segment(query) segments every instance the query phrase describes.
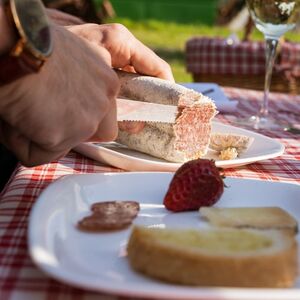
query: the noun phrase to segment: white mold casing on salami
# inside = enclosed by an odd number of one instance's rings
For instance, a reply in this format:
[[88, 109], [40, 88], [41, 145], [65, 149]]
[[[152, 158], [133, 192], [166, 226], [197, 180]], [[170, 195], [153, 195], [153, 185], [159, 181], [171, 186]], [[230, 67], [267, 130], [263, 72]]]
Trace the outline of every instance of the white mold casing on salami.
[[146, 122], [141, 130], [136, 133], [130, 133], [129, 131], [123, 130], [124, 126], [119, 126], [119, 132], [117, 142], [125, 145], [132, 149], [149, 154], [153, 156], [174, 162], [184, 162], [188, 160], [203, 157], [207, 152], [210, 140], [211, 130], [211, 121], [217, 112], [214, 102], [209, 98], [193, 90], [184, 87], [178, 84], [161, 79], [152, 77], [117, 71], [121, 84], [119, 97], [140, 101], [164, 104], [169, 105], [174, 105], [178, 107], [178, 115], [174, 124], [162, 123]]

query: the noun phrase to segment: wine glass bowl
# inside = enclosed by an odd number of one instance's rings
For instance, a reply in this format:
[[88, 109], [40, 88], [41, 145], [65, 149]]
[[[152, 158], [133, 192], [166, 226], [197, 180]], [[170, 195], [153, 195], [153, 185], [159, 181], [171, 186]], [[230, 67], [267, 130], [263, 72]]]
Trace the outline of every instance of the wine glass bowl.
[[262, 32], [266, 38], [271, 38], [278, 39], [288, 31], [293, 29], [295, 26], [298, 18], [299, 0], [247, 0], [247, 3], [250, 14], [258, 30]]
[[276, 51], [279, 39], [288, 31], [294, 28], [299, 17], [300, 0], [246, 0], [247, 6], [251, 17], [256, 27], [264, 36], [266, 48], [266, 67], [264, 89], [264, 95], [262, 105], [257, 115], [251, 117], [246, 120], [239, 121], [241, 124], [250, 125], [257, 129], [276, 129], [284, 127], [284, 125], [280, 124], [278, 120], [273, 119], [269, 116], [268, 103], [268, 99], [273, 68], [276, 56]]

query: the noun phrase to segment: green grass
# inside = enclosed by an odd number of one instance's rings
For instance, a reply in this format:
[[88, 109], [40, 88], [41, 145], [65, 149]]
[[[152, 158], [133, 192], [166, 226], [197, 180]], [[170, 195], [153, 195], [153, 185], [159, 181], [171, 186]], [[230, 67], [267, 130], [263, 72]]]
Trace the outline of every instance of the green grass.
[[[186, 41], [193, 36], [224, 37], [228, 37], [231, 32], [224, 27], [211, 26], [198, 24], [181, 24], [158, 21], [154, 20], [144, 21], [133, 21], [129, 19], [119, 18], [114, 19], [108, 22], [116, 22], [124, 24], [134, 35], [146, 45], [155, 51], [160, 56], [164, 59], [171, 65], [176, 82], [185, 82], [192, 81], [192, 76], [186, 72], [185, 67], [184, 50]], [[290, 31], [286, 36], [289, 40], [295, 41], [299, 41], [299, 34]], [[252, 34], [251, 38], [254, 40], [262, 40], [262, 34], [255, 30]], [[237, 32], [238, 38], [242, 38], [244, 32]]]
[[[153, 19], [160, 20], [166, 22], [174, 22], [187, 24], [188, 23], [195, 23], [199, 22], [212, 25], [215, 20], [217, 12], [217, 8], [220, 0], [147, 0], [110, 0], [115, 12], [118, 17], [142, 21]], [[97, 9], [104, 0], [94, 0]]]

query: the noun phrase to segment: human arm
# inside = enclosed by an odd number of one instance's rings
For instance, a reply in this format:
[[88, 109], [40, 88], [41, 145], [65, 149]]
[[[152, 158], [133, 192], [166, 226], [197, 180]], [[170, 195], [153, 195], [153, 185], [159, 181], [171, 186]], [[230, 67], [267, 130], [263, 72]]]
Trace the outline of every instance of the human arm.
[[60, 157], [80, 142], [90, 140], [106, 141], [115, 139], [117, 133], [116, 110], [115, 99], [119, 89], [119, 82], [111, 67], [133, 70], [140, 73], [159, 77], [173, 81], [171, 70], [168, 64], [137, 40], [133, 36], [124, 26], [116, 24], [102, 27], [98, 30], [99, 25], [91, 24], [68, 27], [76, 30], [69, 32], [62, 27], [53, 25], [52, 30], [54, 37], [54, 52], [45, 64], [40, 73], [27, 76], [8, 85], [0, 87], [0, 141], [15, 153], [22, 163], [29, 166], [45, 163]]
[[13, 151], [24, 165], [31, 166], [45, 163], [65, 155], [69, 150], [83, 141], [90, 140], [108, 141], [114, 139], [117, 133], [116, 110], [115, 98], [119, 88], [119, 82], [116, 75], [111, 69], [109, 55], [103, 47], [96, 47], [80, 39], [62, 27], [53, 25], [52, 30], [54, 41], [54, 51], [39, 73], [26, 76], [9, 84], [0, 87], [0, 142]]

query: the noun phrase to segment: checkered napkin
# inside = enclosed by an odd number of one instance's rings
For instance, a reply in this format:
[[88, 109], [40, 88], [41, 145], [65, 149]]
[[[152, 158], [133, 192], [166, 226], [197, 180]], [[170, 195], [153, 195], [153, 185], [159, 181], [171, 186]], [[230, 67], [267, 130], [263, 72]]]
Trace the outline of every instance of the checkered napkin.
[[187, 71], [196, 74], [232, 74], [230, 75], [239, 74], [264, 74], [265, 70], [265, 47], [263, 42], [251, 42], [249, 41], [228, 43], [226, 39], [216, 38], [212, 38], [202, 37], [204, 38], [194, 37], [187, 41], [186, 46], [186, 57]]

